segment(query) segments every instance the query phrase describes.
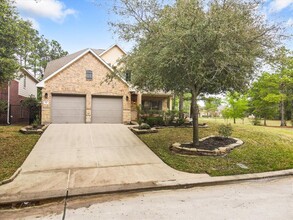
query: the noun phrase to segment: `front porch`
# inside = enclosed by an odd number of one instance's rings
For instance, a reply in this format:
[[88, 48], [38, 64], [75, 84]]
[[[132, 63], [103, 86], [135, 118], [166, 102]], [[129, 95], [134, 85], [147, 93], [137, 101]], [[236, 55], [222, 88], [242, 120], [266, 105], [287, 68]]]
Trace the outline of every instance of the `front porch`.
[[149, 111], [156, 112], [172, 110], [172, 95], [167, 93], [158, 93], [154, 94], [150, 93], [143, 93], [137, 92], [139, 93], [132, 93], [131, 96], [131, 120], [135, 122], [138, 118], [138, 110], [140, 109], [144, 112], [151, 112]]

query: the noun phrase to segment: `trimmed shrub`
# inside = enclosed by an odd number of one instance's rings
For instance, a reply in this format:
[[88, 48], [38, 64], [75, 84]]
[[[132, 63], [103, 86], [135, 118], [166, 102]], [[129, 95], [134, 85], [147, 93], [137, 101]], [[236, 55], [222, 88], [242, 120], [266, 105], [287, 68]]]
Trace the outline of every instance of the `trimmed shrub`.
[[142, 123], [139, 127], [139, 129], [151, 129], [151, 126], [150, 125], [146, 123]]
[[145, 120], [146, 123], [152, 127], [156, 126], [160, 126], [164, 125], [164, 122], [163, 117], [147, 117]]

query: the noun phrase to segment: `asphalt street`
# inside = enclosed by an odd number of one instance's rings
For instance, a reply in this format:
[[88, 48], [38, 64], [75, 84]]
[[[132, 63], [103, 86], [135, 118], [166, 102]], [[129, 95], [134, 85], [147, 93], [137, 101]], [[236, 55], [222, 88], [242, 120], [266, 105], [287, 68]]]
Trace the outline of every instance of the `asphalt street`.
[[28, 208], [20, 210], [0, 211], [0, 216], [4, 219], [37, 219], [60, 220], [63, 216], [67, 219], [161, 219], [198, 219], [202, 220], [207, 219], [241, 219], [254, 219], [263, 220], [278, 219], [286, 220], [293, 219], [293, 177], [287, 177], [285, 178], [265, 179], [225, 185], [198, 187], [187, 189], [174, 190], [152, 191], [140, 193], [131, 193], [104, 195], [104, 196], [99, 195], [69, 200], [67, 206], [66, 212], [63, 211], [64, 205], [64, 201], [54, 204], [50, 204], [42, 207]]

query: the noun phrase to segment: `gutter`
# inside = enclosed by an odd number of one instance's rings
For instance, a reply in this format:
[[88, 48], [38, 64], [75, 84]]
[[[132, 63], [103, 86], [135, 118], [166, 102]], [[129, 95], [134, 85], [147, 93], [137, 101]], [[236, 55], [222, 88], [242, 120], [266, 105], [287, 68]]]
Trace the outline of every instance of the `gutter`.
[[10, 89], [11, 81], [8, 81], [7, 94], [7, 124], [10, 125], [11, 124], [10, 121]]

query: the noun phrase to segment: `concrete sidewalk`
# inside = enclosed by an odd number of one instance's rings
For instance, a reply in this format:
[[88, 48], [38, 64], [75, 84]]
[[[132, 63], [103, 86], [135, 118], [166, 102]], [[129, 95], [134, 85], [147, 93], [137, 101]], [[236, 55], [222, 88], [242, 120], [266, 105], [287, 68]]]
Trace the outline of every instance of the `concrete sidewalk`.
[[31, 153], [22, 166], [21, 172], [13, 182], [0, 186], [0, 204], [48, 199], [53, 198], [61, 198], [65, 197], [67, 189], [69, 196], [84, 195], [99, 193], [117, 192], [121, 191], [187, 187], [199, 185], [210, 185], [235, 181], [268, 177], [289, 175], [293, 175], [293, 169], [284, 171], [271, 172], [259, 174], [252, 174], [223, 177], [211, 177], [206, 174], [191, 174], [177, 171], [171, 168], [164, 163], [138, 138], [124, 125], [92, 124], [76, 124], [74, 125], [50, 125], [41, 137]]

